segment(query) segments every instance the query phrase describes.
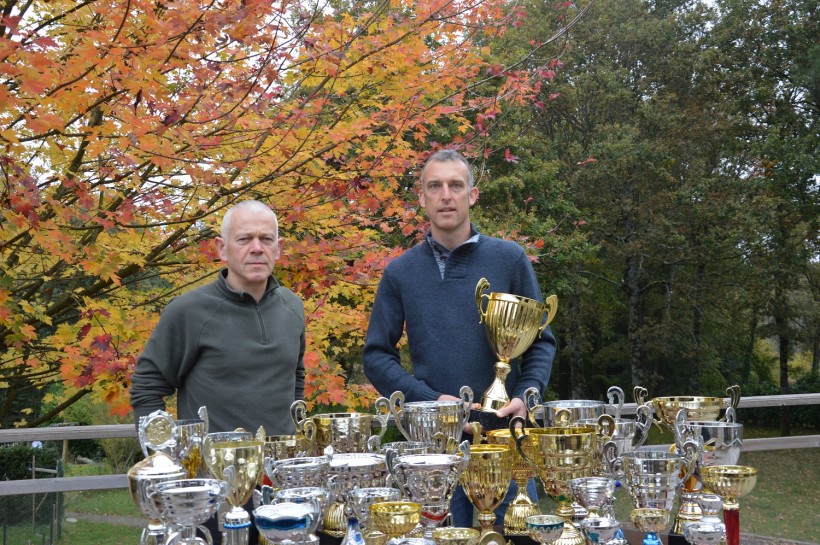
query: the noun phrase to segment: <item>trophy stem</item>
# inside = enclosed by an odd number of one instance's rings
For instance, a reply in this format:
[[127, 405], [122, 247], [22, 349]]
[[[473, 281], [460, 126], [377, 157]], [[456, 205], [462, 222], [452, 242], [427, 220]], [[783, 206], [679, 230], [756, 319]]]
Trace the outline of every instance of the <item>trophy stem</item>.
[[702, 517], [702, 511], [697, 502], [698, 492], [687, 490], [685, 487], [681, 492], [679, 509], [670, 532], [676, 534], [683, 535], [683, 526], [685, 523], [699, 521]]
[[223, 525], [224, 531], [224, 541], [225, 545], [248, 545], [249, 539], [249, 529], [251, 524], [249, 513], [241, 507], [235, 506], [225, 515], [225, 520]]
[[527, 480], [516, 479], [516, 483], [518, 487], [518, 492], [516, 496], [510, 503], [504, 517], [504, 533], [507, 535], [528, 535], [528, 531], [526, 527], [526, 517], [540, 514], [538, 507], [530, 498], [527, 494]]
[[163, 545], [166, 540], [166, 528], [160, 520], [154, 519], [150, 519], [147, 527], [143, 529], [141, 536], [140, 545]]
[[511, 368], [508, 362], [499, 360], [495, 364], [495, 377], [489, 388], [482, 395], [480, 410], [493, 412], [508, 404], [510, 400], [506, 390], [504, 380], [511, 370]]
[[739, 532], [739, 509], [736, 507], [731, 507], [730, 505], [724, 504], [723, 517], [726, 530], [726, 539], [727, 545], [740, 545]]

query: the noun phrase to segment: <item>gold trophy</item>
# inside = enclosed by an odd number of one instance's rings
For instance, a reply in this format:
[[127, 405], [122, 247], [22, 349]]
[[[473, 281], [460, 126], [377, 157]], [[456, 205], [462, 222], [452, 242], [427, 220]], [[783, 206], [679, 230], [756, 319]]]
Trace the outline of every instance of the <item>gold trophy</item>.
[[665, 529], [669, 522], [670, 515], [670, 511], [666, 509], [656, 508], [636, 508], [631, 511], [630, 516], [631, 521], [640, 531], [646, 532], [641, 545], [662, 545], [662, 541], [657, 534]]
[[527, 517], [540, 514], [539, 506], [527, 495], [527, 484], [530, 478], [535, 477], [535, 470], [519, 454], [509, 429], [498, 429], [487, 432], [486, 439], [489, 444], [498, 444], [509, 445], [513, 452], [512, 477], [517, 486], [517, 495], [508, 505], [504, 518], [504, 535], [526, 536], [530, 534], [526, 524]]
[[535, 468], [545, 490], [558, 504], [556, 514], [563, 517], [567, 522], [560, 537], [556, 542], [560, 545], [584, 545], [584, 538], [581, 533], [571, 522], [575, 512], [571, 505], [572, 495], [568, 481], [575, 478], [592, 476], [595, 470], [598, 433], [594, 426], [577, 426], [534, 428], [518, 428], [524, 425], [525, 419], [520, 416], [514, 416], [510, 423], [510, 432], [515, 438], [517, 448], [523, 459]]
[[[648, 390], [638, 385], [633, 390], [633, 397], [639, 405], [650, 403], [654, 409], [656, 425], [663, 425], [675, 434], [675, 442], [680, 445], [692, 434], [687, 432], [684, 423], [693, 421], [702, 422], [712, 422], [727, 421], [733, 418], [741, 397], [739, 385], [732, 385], [725, 390], [729, 400], [719, 397], [697, 396], [679, 396], [657, 397], [647, 401]], [[699, 484], [696, 476], [692, 475], [684, 483], [681, 491], [680, 504], [670, 533], [682, 534], [683, 525], [689, 522], [700, 520], [702, 513], [697, 503], [698, 490]], [[722, 418], [720, 412], [726, 410]]]
[[726, 534], [727, 545], [739, 545], [739, 505], [737, 499], [748, 494], [754, 488], [757, 478], [757, 469], [749, 466], [723, 465], [706, 466], [701, 469], [701, 477], [705, 487], [719, 495], [723, 498], [723, 512]]
[[419, 503], [407, 501], [389, 501], [385, 502], [376, 502], [370, 506], [370, 520], [375, 529], [388, 536], [388, 538], [395, 538], [403, 536], [418, 526], [421, 516], [421, 506]]
[[[492, 529], [496, 519], [494, 511], [502, 502], [508, 491], [512, 477], [513, 457], [510, 445], [485, 444], [471, 445], [470, 459], [460, 479], [461, 484], [467, 497], [479, 512], [478, 519], [481, 529], [481, 539], [486, 542], [491, 539], [499, 543], [504, 543], [503, 537]], [[496, 538], [486, 537], [492, 535]]]
[[256, 438], [247, 438], [248, 431], [210, 433], [205, 436], [202, 446], [203, 459], [207, 468], [214, 478], [227, 481], [229, 486], [225, 502], [232, 507], [224, 516], [224, 532], [227, 542], [238, 545], [247, 544], [250, 524], [250, 515], [242, 506], [249, 500], [254, 489], [261, 481], [264, 469], [264, 431], [261, 427]]
[[[493, 413], [510, 402], [505, 386], [505, 379], [511, 369], [509, 361], [523, 354], [537, 337], [543, 332], [556, 315], [557, 309], [557, 295], [551, 295], [542, 303], [536, 300], [511, 294], [493, 292], [489, 294], [482, 293], [490, 288], [490, 282], [481, 277], [476, 287], [475, 296], [481, 323], [485, 323], [485, 331], [489, 344], [499, 359], [495, 365], [495, 378], [490, 386], [483, 394], [480, 407], [481, 411]], [[483, 303], [486, 298], [487, 304], [484, 310]]]

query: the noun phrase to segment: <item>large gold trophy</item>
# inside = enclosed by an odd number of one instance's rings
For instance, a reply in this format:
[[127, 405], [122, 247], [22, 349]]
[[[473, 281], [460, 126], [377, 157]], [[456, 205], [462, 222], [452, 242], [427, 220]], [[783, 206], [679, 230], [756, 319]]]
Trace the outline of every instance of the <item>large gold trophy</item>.
[[[475, 297], [480, 316], [480, 323], [485, 323], [485, 331], [489, 344], [499, 359], [495, 365], [495, 378], [490, 386], [484, 393], [481, 400], [481, 411], [494, 413], [510, 401], [506, 390], [504, 381], [511, 369], [509, 361], [523, 354], [554, 318], [557, 311], [557, 295], [551, 295], [542, 303], [536, 300], [511, 294], [494, 292], [489, 294], [483, 293], [490, 288], [490, 283], [485, 278], [481, 278], [476, 286]], [[485, 310], [483, 303], [487, 301]]]

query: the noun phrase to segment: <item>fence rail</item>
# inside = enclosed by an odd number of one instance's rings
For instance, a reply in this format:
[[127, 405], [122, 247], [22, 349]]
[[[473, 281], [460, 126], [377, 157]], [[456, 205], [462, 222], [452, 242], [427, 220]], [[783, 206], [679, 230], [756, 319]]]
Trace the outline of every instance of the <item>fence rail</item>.
[[[133, 424], [116, 425], [74, 426], [16, 429], [0, 429], [0, 443], [43, 441], [61, 441], [85, 439], [118, 438], [136, 437], [136, 430]], [[52, 478], [9, 481], [0, 481], [0, 496], [56, 492], [128, 488], [128, 481], [125, 474], [115, 475]], [[820, 447], [820, 435], [745, 439], [742, 444], [742, 452]], [[820, 393], [786, 395], [741, 397], [738, 409], [808, 405], [820, 404]], [[628, 403], [623, 405], [622, 414], [635, 414], [636, 403]]]

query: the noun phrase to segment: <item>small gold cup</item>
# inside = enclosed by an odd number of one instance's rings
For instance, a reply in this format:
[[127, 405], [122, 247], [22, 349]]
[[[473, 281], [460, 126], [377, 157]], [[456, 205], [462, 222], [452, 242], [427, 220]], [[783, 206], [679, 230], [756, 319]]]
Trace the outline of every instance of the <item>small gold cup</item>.
[[643, 540], [643, 545], [659, 545], [662, 543], [657, 533], [663, 531], [669, 523], [670, 515], [670, 510], [654, 508], [638, 508], [632, 510], [630, 514], [630, 520], [640, 531], [645, 532], [645, 536]]
[[460, 482], [467, 497], [479, 512], [478, 519], [481, 529], [482, 537], [492, 531], [496, 518], [494, 511], [504, 499], [509, 488], [512, 477], [513, 456], [510, 445], [484, 444], [470, 446], [470, 460], [460, 478]]
[[481, 534], [479, 530], [473, 528], [453, 527], [442, 527], [433, 530], [433, 539], [437, 545], [476, 545]]
[[749, 466], [725, 465], [717, 465], [701, 468], [701, 476], [704, 487], [723, 497], [723, 516], [726, 529], [726, 537], [727, 545], [739, 545], [739, 507], [738, 498], [746, 495], [752, 491], [756, 483], [757, 477], [757, 469]]
[[390, 538], [395, 538], [403, 536], [418, 526], [421, 515], [421, 507], [420, 503], [405, 501], [376, 502], [370, 506], [370, 520], [372, 525], [378, 530]]

